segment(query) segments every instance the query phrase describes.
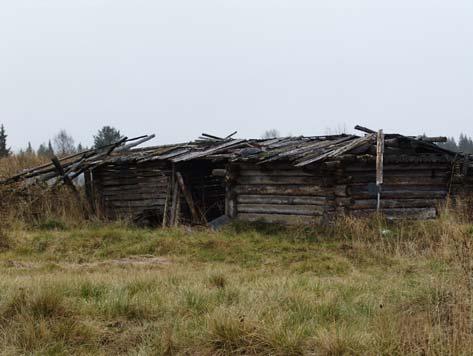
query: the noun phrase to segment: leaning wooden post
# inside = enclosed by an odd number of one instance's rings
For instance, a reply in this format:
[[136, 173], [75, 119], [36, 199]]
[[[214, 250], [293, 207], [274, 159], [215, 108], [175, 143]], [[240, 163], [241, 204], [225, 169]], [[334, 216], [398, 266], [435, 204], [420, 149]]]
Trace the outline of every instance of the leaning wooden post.
[[185, 185], [184, 180], [181, 173], [180, 172], [176, 172], [176, 179], [183, 194], [188, 206], [191, 213], [193, 223], [198, 223], [200, 219], [196, 208], [193, 199], [191, 192], [189, 191]]
[[381, 209], [381, 196], [383, 180], [383, 176], [384, 154], [384, 137], [383, 130], [379, 130], [377, 134], [377, 140], [376, 171], [376, 175], [377, 197], [377, 212], [379, 213]]

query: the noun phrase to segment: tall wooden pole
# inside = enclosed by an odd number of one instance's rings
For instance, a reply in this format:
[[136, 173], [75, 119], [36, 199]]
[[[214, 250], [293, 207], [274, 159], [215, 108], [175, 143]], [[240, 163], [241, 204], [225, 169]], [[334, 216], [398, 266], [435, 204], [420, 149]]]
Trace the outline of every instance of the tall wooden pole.
[[383, 130], [379, 130], [377, 134], [377, 144], [376, 167], [376, 175], [377, 197], [377, 212], [379, 213], [381, 209], [381, 196], [383, 180], [384, 152], [384, 135]]

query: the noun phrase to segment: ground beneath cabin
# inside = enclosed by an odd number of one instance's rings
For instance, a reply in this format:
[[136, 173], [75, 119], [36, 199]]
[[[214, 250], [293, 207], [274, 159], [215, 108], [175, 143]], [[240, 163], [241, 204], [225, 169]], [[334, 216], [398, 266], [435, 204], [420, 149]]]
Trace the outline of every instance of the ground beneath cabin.
[[168, 354], [210, 355], [219, 354], [312, 355], [368, 354], [468, 354], [473, 345], [471, 299], [473, 295], [468, 264], [473, 254], [473, 227], [450, 221], [415, 223], [411, 225], [389, 226], [352, 221], [328, 230], [313, 227], [287, 228], [274, 226], [235, 224], [219, 232], [185, 229], [147, 230], [118, 225], [89, 225], [74, 229], [62, 224], [48, 224], [35, 229], [17, 228], [2, 233], [0, 252], [0, 355], [33, 354], [163, 355]]

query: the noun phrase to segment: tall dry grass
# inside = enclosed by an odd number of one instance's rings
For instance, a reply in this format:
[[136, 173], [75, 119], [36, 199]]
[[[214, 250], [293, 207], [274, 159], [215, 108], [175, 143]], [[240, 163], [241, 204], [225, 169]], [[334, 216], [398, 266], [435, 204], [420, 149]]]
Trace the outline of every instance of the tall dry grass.
[[[378, 217], [362, 220], [345, 217], [332, 226], [288, 227], [238, 222], [219, 232], [183, 229], [141, 229], [118, 225], [45, 227], [41, 230], [9, 231], [9, 237], [14, 243], [0, 254], [0, 269], [4, 277], [0, 282], [0, 342], [12, 353], [116, 354], [289, 355], [380, 355], [469, 355], [473, 347], [472, 282], [473, 226], [453, 211], [447, 211], [437, 220], [392, 223]], [[147, 262], [158, 255], [164, 263]]]
[[[0, 224], [4, 229], [9, 228], [15, 225], [34, 226], [50, 221], [64, 221], [70, 224], [79, 224], [84, 223], [87, 217], [84, 211], [84, 193], [80, 187], [77, 188], [82, 197], [78, 202], [77, 196], [68, 189], [60, 185], [54, 186], [43, 184], [28, 185], [23, 182], [6, 186], [0, 186]], [[0, 159], [0, 179], [7, 178], [21, 172], [26, 169], [44, 164], [49, 160], [47, 157], [24, 153]]]

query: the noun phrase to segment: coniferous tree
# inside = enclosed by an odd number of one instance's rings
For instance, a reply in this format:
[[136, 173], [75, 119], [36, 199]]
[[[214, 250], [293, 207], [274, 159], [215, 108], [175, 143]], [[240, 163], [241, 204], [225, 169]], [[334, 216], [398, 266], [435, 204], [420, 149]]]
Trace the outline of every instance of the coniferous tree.
[[97, 135], [94, 136], [94, 147], [97, 148], [109, 145], [117, 142], [121, 140], [123, 137], [120, 132], [120, 131], [110, 126], [104, 126], [103, 128], [98, 131]]
[[459, 138], [458, 144], [458, 148], [460, 152], [467, 153], [473, 153], [473, 142], [472, 138], [462, 133]]
[[51, 157], [54, 155], [54, 150], [50, 139], [48, 142], [48, 156]]
[[48, 149], [46, 144], [43, 143], [38, 147], [37, 152], [38, 156], [45, 157], [49, 157], [48, 153]]
[[277, 138], [281, 136], [279, 131], [276, 129], [271, 129], [266, 131], [265, 131], [261, 137], [263, 139], [268, 139]]
[[52, 146], [51, 141], [49, 141], [48, 144], [44, 143], [42, 143], [39, 147], [37, 151], [38, 156], [46, 157], [49, 158], [53, 157], [54, 153]]
[[9, 156], [11, 153], [11, 149], [7, 147], [7, 137], [3, 123], [1, 126], [0, 124], [0, 158]]
[[451, 138], [447, 138], [447, 142], [441, 143], [440, 142], [439, 146], [452, 151], [456, 152], [459, 150], [458, 147], [457, 143], [454, 137], [449, 137]]
[[25, 152], [27, 153], [25, 154], [31, 155], [35, 153], [32, 147], [31, 142], [28, 142], [28, 144], [27, 148]]

